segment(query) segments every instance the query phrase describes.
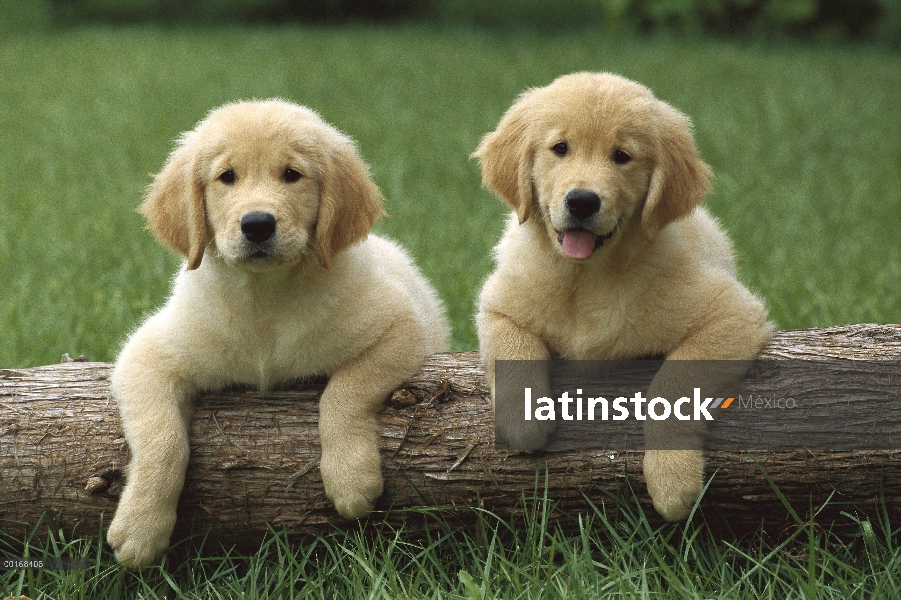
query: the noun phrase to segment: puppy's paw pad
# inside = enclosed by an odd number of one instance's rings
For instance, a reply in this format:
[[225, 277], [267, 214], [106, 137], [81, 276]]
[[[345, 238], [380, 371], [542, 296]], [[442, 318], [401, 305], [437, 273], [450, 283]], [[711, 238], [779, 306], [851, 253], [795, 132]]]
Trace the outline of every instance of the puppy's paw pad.
[[538, 450], [546, 444], [549, 437], [556, 428], [555, 421], [534, 421], [509, 424], [497, 423], [497, 433], [501, 440], [507, 443], [512, 450], [523, 451], [533, 451]]
[[155, 562], [156, 558], [164, 553], [168, 543], [162, 545], [162, 547], [153, 547], [141, 540], [132, 540], [130, 539], [117, 546], [114, 546], [114, 554], [118, 563], [128, 568], [138, 568], [150, 565]]
[[377, 498], [371, 498], [363, 495], [341, 494], [331, 500], [339, 514], [348, 519], [360, 519], [371, 513], [374, 507], [374, 503]]
[[656, 511], [668, 521], [677, 521], [686, 518], [703, 489], [703, 453], [698, 451], [648, 451], [645, 455], [644, 470], [648, 491], [652, 499]]
[[670, 522], [674, 522], [682, 520], [686, 518], [690, 512], [693, 505], [694, 501], [686, 503], [678, 499], [670, 498], [653, 498], [654, 509], [666, 520]]
[[167, 549], [175, 521], [174, 511], [158, 511], [160, 512], [131, 510], [127, 507], [120, 506], [107, 533], [107, 541], [113, 549], [118, 562], [130, 568], [134, 568], [149, 565]]
[[328, 460], [324, 457], [320, 467], [326, 495], [341, 515], [347, 518], [358, 519], [366, 516], [372, 511], [376, 500], [380, 497], [383, 491], [383, 481], [380, 470], [380, 464], [376, 453], [375, 460], [365, 460], [362, 464], [346, 461]]

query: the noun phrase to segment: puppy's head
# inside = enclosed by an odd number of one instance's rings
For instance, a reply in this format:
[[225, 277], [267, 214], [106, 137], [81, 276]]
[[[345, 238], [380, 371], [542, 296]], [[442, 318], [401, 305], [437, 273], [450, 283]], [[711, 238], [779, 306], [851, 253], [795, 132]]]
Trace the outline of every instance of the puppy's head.
[[571, 259], [586, 259], [619, 243], [629, 232], [640, 230], [651, 241], [665, 225], [690, 213], [710, 191], [710, 168], [700, 160], [692, 136], [690, 120], [671, 106], [655, 98], [648, 88], [614, 74], [578, 73], [557, 78], [551, 85], [525, 92], [502, 118], [497, 130], [485, 136], [474, 156], [480, 159], [484, 185], [515, 209], [521, 224], [532, 218], [542, 218], [545, 229], [560, 252]]
[[228, 263], [257, 272], [294, 264], [315, 253], [326, 268], [334, 255], [367, 236], [375, 220], [382, 215], [381, 196], [351, 140], [324, 122], [314, 111], [279, 100], [232, 103], [213, 111], [191, 131], [184, 134], [151, 185], [141, 209], [150, 228], [163, 243], [186, 256], [188, 269], [197, 269], [208, 245]]

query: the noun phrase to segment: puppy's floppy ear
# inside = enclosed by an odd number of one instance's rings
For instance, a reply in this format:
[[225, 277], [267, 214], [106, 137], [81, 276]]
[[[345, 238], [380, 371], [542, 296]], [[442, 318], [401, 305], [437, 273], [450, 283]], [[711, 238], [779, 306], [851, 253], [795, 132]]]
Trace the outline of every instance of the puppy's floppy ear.
[[532, 165], [534, 158], [534, 150], [531, 143], [529, 125], [529, 108], [530, 104], [525, 96], [512, 106], [502, 118], [496, 130], [486, 135], [472, 156], [479, 159], [483, 177], [483, 185], [495, 194], [515, 210], [521, 225], [527, 220], [532, 210], [539, 208], [532, 181]]
[[204, 194], [203, 187], [194, 171], [195, 158], [190, 135], [183, 136], [175, 150], [171, 153], [165, 165], [148, 189], [147, 195], [139, 211], [147, 219], [148, 227], [163, 244], [185, 256], [188, 270], [199, 268], [205, 249], [211, 238], [206, 220]]
[[710, 178], [713, 172], [700, 158], [693, 139], [691, 122], [689, 118], [671, 106], [658, 100], [658, 107], [654, 116], [657, 129], [656, 150], [656, 162], [642, 214], [642, 228], [647, 238], [652, 241], [662, 228], [671, 222], [686, 216], [711, 192]]
[[315, 233], [315, 240], [320, 252], [321, 263], [325, 268], [329, 268], [331, 260], [337, 253], [366, 238], [376, 220], [385, 214], [382, 205], [382, 194], [371, 178], [367, 166], [358, 155], [350, 140], [343, 140], [330, 148], [326, 156], [325, 172], [321, 190], [318, 218]]

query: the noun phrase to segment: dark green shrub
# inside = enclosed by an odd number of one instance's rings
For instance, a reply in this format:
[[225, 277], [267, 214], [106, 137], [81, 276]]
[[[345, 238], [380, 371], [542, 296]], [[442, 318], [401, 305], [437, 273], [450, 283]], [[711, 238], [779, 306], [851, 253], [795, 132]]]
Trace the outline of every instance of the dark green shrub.
[[[664, 30], [698, 33], [707, 32], [731, 35], [745, 33], [799, 36], [825, 36], [843, 39], [879, 39], [901, 46], [901, 0], [44, 0], [57, 24], [89, 21], [128, 22], [148, 21], [200, 23], [223, 22], [335, 22], [351, 20], [382, 20], [419, 19], [434, 22], [496, 27], [526, 27], [545, 30], [580, 28], [597, 28], [608, 31], [630, 28], [645, 32]], [[26, 0], [36, 6], [41, 0]]]
[[410, 17], [421, 12], [428, 5], [430, 0], [48, 0], [57, 23], [66, 24], [74, 22], [97, 21], [120, 23], [149, 21], [199, 23], [222, 22], [313, 22], [355, 20], [393, 20]]

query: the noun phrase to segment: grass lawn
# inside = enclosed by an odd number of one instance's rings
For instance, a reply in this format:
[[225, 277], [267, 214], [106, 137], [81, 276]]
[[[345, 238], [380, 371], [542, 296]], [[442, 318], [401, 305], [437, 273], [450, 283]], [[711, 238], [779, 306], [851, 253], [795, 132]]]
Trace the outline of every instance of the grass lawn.
[[198, 600], [377, 599], [491, 600], [512, 599], [732, 599], [736, 600], [901, 599], [901, 549], [894, 534], [879, 520], [856, 519], [857, 537], [838, 537], [810, 522], [801, 522], [776, 541], [763, 533], [735, 542], [713, 535], [703, 522], [655, 527], [623, 497], [625, 509], [614, 518], [606, 513], [600, 497], [579, 516], [572, 516], [567, 532], [548, 520], [554, 505], [538, 490], [536, 496], [529, 489], [523, 517], [512, 522], [501, 521], [486, 512], [477, 513], [475, 525], [463, 529], [443, 519], [440, 511], [431, 511], [425, 526], [383, 531], [378, 535], [352, 530], [293, 544], [281, 533], [266, 540], [256, 554], [246, 556], [217, 552], [215, 544], [207, 539], [204, 551], [175, 546], [160, 565], [133, 572], [117, 566], [106, 549], [95, 540], [81, 539], [67, 543], [58, 537], [31, 549], [31, 556], [83, 556], [90, 561], [87, 571], [0, 571], [0, 594], [26, 594], [31, 600], [149, 598]]
[[467, 157], [521, 91], [572, 70], [612, 70], [643, 82], [694, 119], [700, 151], [716, 172], [716, 193], [707, 203], [733, 235], [744, 281], [765, 298], [780, 329], [855, 322], [901, 322], [901, 246], [898, 242], [901, 178], [901, 57], [874, 49], [760, 45], [719, 41], [680, 42], [663, 39], [620, 39], [586, 33], [549, 36], [481, 31], [353, 27], [334, 29], [256, 29], [184, 30], [89, 28], [54, 33], [5, 35], [0, 42], [0, 278], [4, 283], [0, 304], [0, 365], [8, 367], [55, 363], [63, 352], [111, 361], [126, 334], [163, 301], [179, 260], [155, 243], [134, 211], [152, 174], [160, 169], [175, 137], [220, 104], [234, 99], [279, 96], [310, 106], [357, 140], [387, 198], [390, 217], [377, 224], [377, 231], [397, 238], [410, 249], [445, 299], [454, 327], [453, 349], [475, 349], [474, 298], [491, 265], [489, 250], [498, 237], [506, 207], [481, 188], [477, 164]]
[[[733, 235], [743, 280], [765, 299], [779, 328], [901, 321], [901, 57], [876, 48], [623, 38], [586, 32], [551, 35], [422, 27], [218, 29], [82, 28], [67, 31], [3, 33], [0, 48], [0, 368], [56, 363], [63, 352], [112, 361], [126, 334], [163, 301], [179, 260], [155, 243], [134, 211], [152, 174], [161, 167], [174, 139], [221, 102], [277, 96], [311, 106], [357, 141], [388, 201], [389, 217], [375, 227], [408, 247], [442, 294], [454, 325], [454, 350], [477, 347], [472, 317], [479, 285], [491, 268], [490, 249], [498, 238], [506, 207], [481, 188], [478, 167], [468, 156], [522, 90], [575, 70], [612, 70], [640, 81], [693, 118], [701, 154], [716, 171], [716, 193], [707, 204]], [[291, 597], [528, 598], [567, 596], [730, 598], [901, 597], [901, 557], [889, 525], [865, 522], [850, 547], [814, 527], [800, 526], [785, 544], [760, 538], [737, 545], [714, 538], [696, 525], [653, 528], [638, 513], [607, 521], [602, 511], [586, 513], [593, 524], [576, 535], [545, 526], [540, 507], [510, 531], [486, 516], [481, 531], [404, 531], [372, 538], [349, 533], [290, 548], [276, 538], [254, 558], [203, 559], [191, 554], [163, 569], [132, 573], [113, 567], [108, 554], [78, 541], [73, 548], [94, 560], [92, 571], [67, 574], [0, 572], [0, 596], [20, 592], [36, 598], [154, 597], [223, 598]]]

